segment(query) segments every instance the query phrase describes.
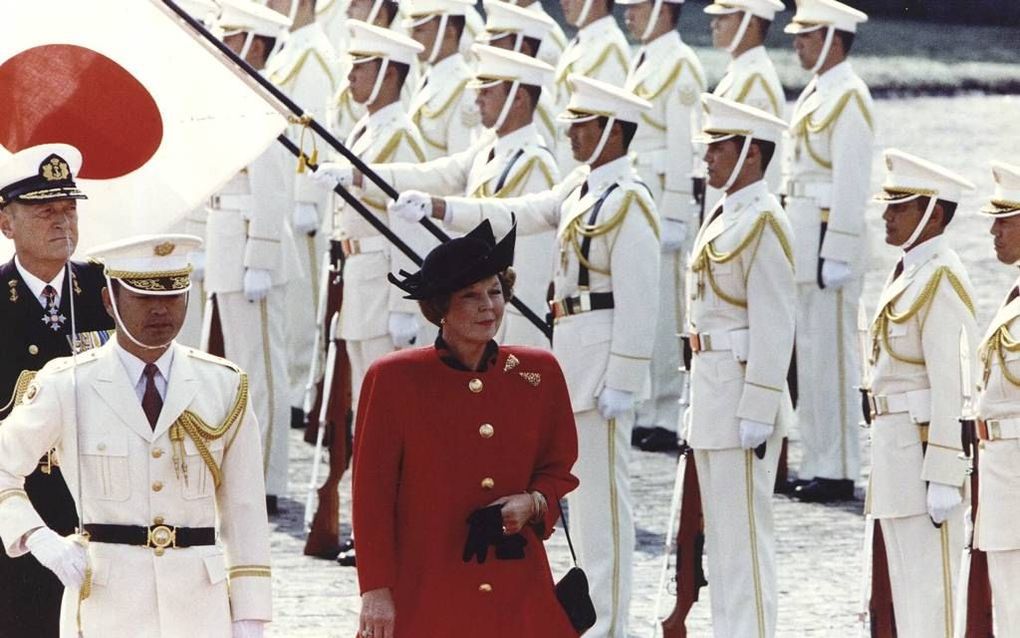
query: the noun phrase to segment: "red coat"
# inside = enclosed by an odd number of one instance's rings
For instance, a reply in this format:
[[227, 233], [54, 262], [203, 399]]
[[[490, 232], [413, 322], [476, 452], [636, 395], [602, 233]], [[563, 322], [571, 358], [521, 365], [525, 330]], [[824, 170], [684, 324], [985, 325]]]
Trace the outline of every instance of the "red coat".
[[554, 595], [554, 585], [542, 540], [531, 526], [522, 531], [527, 542], [524, 560], [497, 560], [491, 547], [485, 564], [462, 562], [462, 551], [468, 533], [467, 516], [500, 497], [538, 489], [550, 504], [544, 527], [546, 538], [552, 531], [559, 515], [558, 500], [579, 484], [570, 471], [577, 457], [576, 430], [566, 386], [556, 359], [546, 351], [523, 347], [500, 347], [494, 365], [481, 372], [456, 370], [442, 362], [435, 347], [400, 351], [379, 360], [368, 370], [360, 395], [354, 466], [354, 529], [358, 544], [358, 574], [362, 593], [387, 586], [393, 592], [396, 614], [396, 638], [522, 637], [559, 638], [576, 636]]

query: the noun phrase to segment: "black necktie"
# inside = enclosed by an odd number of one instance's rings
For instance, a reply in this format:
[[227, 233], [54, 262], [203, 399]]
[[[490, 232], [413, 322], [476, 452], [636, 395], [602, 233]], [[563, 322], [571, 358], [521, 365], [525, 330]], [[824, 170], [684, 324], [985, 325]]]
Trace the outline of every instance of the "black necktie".
[[143, 373], [145, 380], [145, 387], [142, 399], [142, 405], [143, 411], [150, 424], [150, 427], [154, 429], [157, 422], [163, 405], [163, 401], [155, 385], [155, 376], [159, 371], [155, 364], [150, 363], [145, 366]]
[[1009, 295], [1006, 304], [1010, 303], [1017, 298], [1020, 294], [1020, 287], [1014, 287], [1011, 291]]
[[893, 272], [893, 276], [892, 281], [894, 281], [903, 273], [904, 269], [904, 263], [902, 257], [896, 264]]

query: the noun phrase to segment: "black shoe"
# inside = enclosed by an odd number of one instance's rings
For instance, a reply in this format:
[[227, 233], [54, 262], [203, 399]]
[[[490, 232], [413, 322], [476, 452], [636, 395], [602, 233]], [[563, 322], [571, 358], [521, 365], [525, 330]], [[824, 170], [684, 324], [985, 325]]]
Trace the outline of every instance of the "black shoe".
[[350, 551], [340, 553], [337, 559], [338, 564], [343, 567], [356, 567], [356, 557], [355, 550], [351, 549]]
[[793, 497], [804, 502], [826, 503], [853, 500], [854, 496], [854, 482], [847, 479], [836, 479], [816, 478], [794, 489]]
[[679, 450], [679, 446], [676, 432], [660, 427], [654, 427], [649, 434], [640, 441], [638, 448], [646, 452], [675, 452]]
[[353, 538], [347, 538], [341, 545], [339, 550], [341, 554], [349, 552], [353, 552], [355, 547]]
[[274, 495], [266, 495], [266, 504], [267, 514], [270, 516], [277, 516], [279, 513], [278, 497]]
[[291, 412], [290, 427], [293, 429], [302, 429], [306, 427], [304, 410], [301, 408], [291, 406]]
[[807, 485], [811, 481], [802, 479], [790, 479], [782, 482], [777, 481], [775, 488], [775, 493], [788, 495], [792, 496], [798, 488]]
[[632, 429], [631, 442], [632, 447], [639, 447], [644, 438], [646, 438], [656, 428], [652, 427], [635, 425]]

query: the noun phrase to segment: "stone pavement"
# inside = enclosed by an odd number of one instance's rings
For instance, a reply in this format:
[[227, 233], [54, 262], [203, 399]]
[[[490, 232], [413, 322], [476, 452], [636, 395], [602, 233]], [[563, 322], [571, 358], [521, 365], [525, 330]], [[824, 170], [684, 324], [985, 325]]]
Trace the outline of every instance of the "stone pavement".
[[[1017, 272], [995, 262], [986, 219], [974, 214], [992, 188], [988, 160], [1012, 158], [1020, 144], [1013, 121], [1020, 98], [1007, 96], [969, 96], [958, 98], [920, 98], [877, 101], [878, 147], [895, 146], [938, 161], [974, 180], [979, 189], [965, 198], [948, 232], [952, 245], [959, 251], [977, 290], [978, 324], [984, 326]], [[861, 634], [857, 620], [862, 590], [863, 491], [866, 475], [858, 482], [858, 500], [837, 506], [801, 504], [780, 496], [775, 497], [779, 599], [778, 636], [853, 638]], [[292, 434], [291, 498], [281, 502], [286, 511], [275, 523], [273, 542], [276, 621], [271, 625], [271, 636], [303, 638], [355, 637], [359, 604], [355, 572], [327, 561], [303, 557], [303, 505], [313, 452], [296, 431]], [[655, 602], [667, 516], [676, 464], [672, 456], [634, 452], [632, 465], [637, 539], [631, 619], [632, 637], [652, 638]], [[898, 255], [882, 243], [881, 211], [872, 205], [868, 212], [873, 238], [872, 255], [863, 298], [872, 309], [880, 286]], [[711, 636], [707, 588], [689, 616], [688, 626], [691, 637]], [[555, 574], [561, 575], [570, 564], [563, 533], [556, 533], [547, 545]], [[349, 477], [341, 487], [344, 517], [349, 517]], [[799, 448], [795, 430], [791, 447], [791, 469], [798, 466]], [[880, 184], [882, 163], [876, 160], [872, 184]], [[867, 466], [866, 432], [862, 430], [863, 458]]]

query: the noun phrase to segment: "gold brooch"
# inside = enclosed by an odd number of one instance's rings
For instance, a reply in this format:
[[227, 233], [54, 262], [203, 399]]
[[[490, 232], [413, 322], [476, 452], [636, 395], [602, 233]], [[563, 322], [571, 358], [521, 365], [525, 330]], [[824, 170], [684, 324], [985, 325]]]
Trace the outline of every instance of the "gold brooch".
[[540, 373], [534, 372], [520, 372], [519, 375], [532, 386], [537, 387], [541, 381], [541, 377]]
[[159, 244], [154, 247], [154, 254], [157, 256], [164, 257], [169, 255], [173, 253], [176, 247], [176, 245], [172, 242], [168, 241]]
[[504, 366], [504, 373], [511, 371], [519, 365], [519, 360], [514, 354], [510, 354], [507, 359]]

